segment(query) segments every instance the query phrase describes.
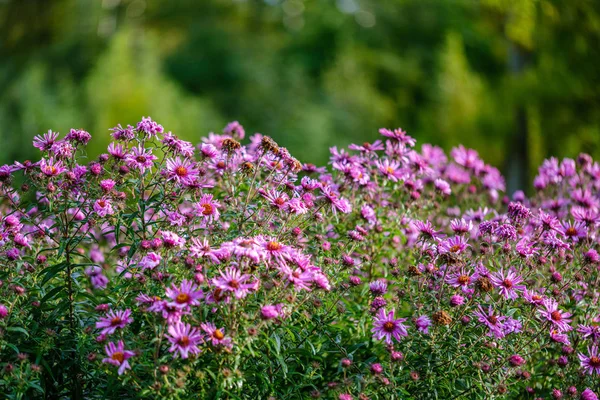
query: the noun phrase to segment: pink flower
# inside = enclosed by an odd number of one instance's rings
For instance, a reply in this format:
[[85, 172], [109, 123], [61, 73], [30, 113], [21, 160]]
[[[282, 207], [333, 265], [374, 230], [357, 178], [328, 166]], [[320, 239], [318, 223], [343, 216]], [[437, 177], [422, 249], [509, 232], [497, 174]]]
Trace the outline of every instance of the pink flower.
[[543, 303], [544, 308], [539, 310], [540, 314], [554, 325], [559, 332], [567, 332], [573, 329], [569, 324], [572, 321], [569, 318], [572, 314], [560, 311], [558, 308], [558, 304], [555, 300], [546, 298]]
[[222, 328], [218, 329], [213, 323], [202, 323], [201, 327], [206, 333], [208, 335], [206, 339], [211, 342], [213, 346], [221, 346], [229, 348], [233, 347], [232, 346], [232, 340], [224, 334], [224, 329]]
[[109, 199], [102, 198], [95, 201], [93, 208], [94, 210], [100, 217], [104, 217], [107, 215], [113, 215], [114, 213], [111, 202]]
[[523, 292], [526, 288], [524, 285], [520, 284], [523, 280], [520, 276], [517, 275], [515, 271], [511, 269], [511, 270], [505, 273], [503, 270], [498, 271], [490, 275], [489, 278], [491, 282], [495, 287], [499, 289], [501, 295], [506, 298], [513, 299], [513, 300], [518, 298], [518, 292]]
[[33, 146], [37, 148], [42, 151], [46, 151], [50, 150], [52, 146], [56, 141], [60, 133], [48, 130], [48, 132], [43, 134], [43, 136], [39, 135], [35, 136], [33, 142]]
[[131, 369], [131, 367], [127, 360], [135, 355], [135, 353], [129, 350], [125, 350], [123, 341], [119, 341], [116, 345], [111, 342], [105, 346], [105, 350], [108, 357], [102, 360], [103, 363], [108, 363], [115, 366], [118, 366], [118, 374], [122, 375], [126, 369]]
[[594, 345], [588, 348], [588, 355], [581, 353], [578, 354], [580, 361], [581, 366], [587, 374], [594, 375], [600, 375], [600, 356], [598, 353], [598, 345]]
[[387, 344], [392, 344], [392, 338], [393, 338], [400, 342], [403, 336], [408, 336], [407, 327], [402, 323], [406, 321], [406, 318], [394, 318], [395, 309], [386, 314], [385, 310], [382, 307], [374, 318], [372, 331], [374, 339], [379, 340], [384, 339]]
[[202, 336], [196, 328], [192, 328], [189, 324], [178, 322], [168, 327], [168, 334], [164, 336], [172, 343], [171, 347], [169, 348], [169, 352], [174, 353], [174, 359], [178, 355], [183, 359], [187, 359], [189, 354], [197, 354], [201, 352], [197, 345], [202, 342]]
[[195, 211], [197, 216], [204, 219], [208, 222], [212, 222], [218, 220], [220, 215], [219, 211], [220, 205], [216, 200], [213, 200], [213, 195], [209, 194], [206, 194], [201, 197], [200, 201], [194, 204]]
[[132, 322], [134, 318], [131, 318], [131, 309], [127, 309], [123, 311], [116, 311], [112, 310], [108, 312], [106, 316], [101, 318], [96, 324], [96, 328], [101, 329], [101, 335], [109, 335], [114, 333], [117, 328], [123, 328]]
[[127, 153], [126, 160], [127, 164], [130, 168], [134, 168], [139, 169], [140, 173], [144, 173], [148, 169], [152, 168], [157, 157], [152, 154], [152, 150], [143, 148], [140, 144], [139, 146], [131, 148], [131, 153]]
[[189, 160], [183, 160], [179, 157], [173, 159], [168, 159], [166, 162], [166, 175], [168, 180], [172, 180], [178, 183], [185, 185], [191, 182], [198, 177], [199, 172], [194, 163]]
[[57, 161], [55, 162], [53, 158], [47, 160], [43, 158], [40, 162], [40, 169], [46, 176], [51, 177], [59, 175], [67, 170], [63, 166], [62, 161]]
[[174, 283], [173, 285], [165, 290], [166, 296], [170, 298], [172, 301], [168, 303], [169, 306], [180, 309], [187, 309], [191, 306], [196, 306], [201, 305], [199, 301], [204, 297], [204, 293], [200, 290], [196, 284], [191, 281], [183, 280], [178, 288]]
[[220, 276], [212, 280], [213, 285], [222, 290], [232, 292], [238, 299], [246, 297], [250, 292], [256, 290], [258, 287], [258, 281], [251, 283], [244, 283], [252, 277], [246, 274], [242, 274], [236, 267], [227, 267], [225, 272], [221, 271], [219, 272]]

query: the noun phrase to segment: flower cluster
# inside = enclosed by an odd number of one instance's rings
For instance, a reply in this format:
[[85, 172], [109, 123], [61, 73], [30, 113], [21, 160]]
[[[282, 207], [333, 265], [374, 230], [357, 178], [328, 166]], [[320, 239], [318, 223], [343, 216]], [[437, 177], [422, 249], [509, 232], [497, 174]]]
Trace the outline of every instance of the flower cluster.
[[64, 138], [51, 130], [33, 139], [42, 159], [0, 166], [0, 390], [14, 397], [85, 398], [105, 397], [201, 398], [420, 398], [429, 393], [434, 398], [596, 398], [600, 361], [599, 267], [600, 165], [584, 154], [576, 160], [546, 160], [540, 168], [530, 198], [520, 191], [505, 197], [505, 181], [497, 169], [485, 163], [474, 150], [458, 146], [449, 153], [426, 143], [418, 150], [416, 140], [400, 129], [380, 129], [381, 140], [341, 149], [333, 146], [329, 168], [301, 163], [269, 137], [258, 134], [248, 136], [240, 123], [232, 122], [219, 134], [211, 133], [198, 145], [182, 140], [146, 116], [138, 124], [111, 128], [113, 141], [97, 159], [84, 163], [89, 132], [73, 129]]

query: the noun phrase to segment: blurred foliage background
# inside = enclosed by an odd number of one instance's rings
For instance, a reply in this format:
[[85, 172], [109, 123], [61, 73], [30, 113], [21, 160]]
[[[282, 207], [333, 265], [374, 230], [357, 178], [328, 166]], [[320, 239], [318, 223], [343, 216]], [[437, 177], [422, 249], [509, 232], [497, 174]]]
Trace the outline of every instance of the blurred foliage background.
[[108, 129], [118, 123], [133, 124], [148, 115], [180, 137], [197, 143], [208, 131], [220, 131], [229, 120], [239, 120], [249, 133], [258, 132], [269, 134], [304, 162], [326, 163], [329, 146], [375, 140], [379, 127], [403, 127], [421, 143], [430, 142], [448, 149], [460, 143], [478, 150], [485, 160], [501, 168], [508, 177], [509, 190], [526, 186], [542, 159], [550, 155], [575, 157], [582, 150], [600, 159], [600, 2], [596, 0], [129, 0], [0, 0], [0, 160], [0, 164], [39, 157], [31, 146], [33, 136], [51, 129], [65, 134], [72, 127], [83, 128], [95, 135], [89, 155], [104, 152], [109, 139]]

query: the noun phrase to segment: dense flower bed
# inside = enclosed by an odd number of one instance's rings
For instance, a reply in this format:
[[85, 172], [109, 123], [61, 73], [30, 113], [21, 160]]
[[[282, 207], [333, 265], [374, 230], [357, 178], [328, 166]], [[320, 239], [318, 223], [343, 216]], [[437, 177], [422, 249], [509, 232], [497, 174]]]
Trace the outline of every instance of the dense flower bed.
[[10, 398], [249, 398], [421, 399], [562, 398], [596, 399], [600, 370], [600, 341], [598, 225], [600, 221], [600, 165], [586, 155], [572, 159], [544, 161], [534, 182], [535, 196], [528, 198], [521, 192], [503, 198], [504, 181], [497, 169], [485, 164], [475, 151], [460, 146], [447, 155], [438, 147], [426, 144], [416, 151], [416, 141], [401, 130], [380, 129], [383, 140], [331, 150], [330, 168], [302, 164], [268, 137], [256, 133], [244, 145], [244, 128], [234, 121], [219, 135], [211, 134], [197, 147], [178, 138], [148, 117], [134, 126], [112, 128], [113, 143], [94, 162], [86, 159], [85, 146], [92, 136], [84, 130], [72, 130], [63, 138], [51, 131], [33, 140], [43, 158], [0, 167], [0, 391]]

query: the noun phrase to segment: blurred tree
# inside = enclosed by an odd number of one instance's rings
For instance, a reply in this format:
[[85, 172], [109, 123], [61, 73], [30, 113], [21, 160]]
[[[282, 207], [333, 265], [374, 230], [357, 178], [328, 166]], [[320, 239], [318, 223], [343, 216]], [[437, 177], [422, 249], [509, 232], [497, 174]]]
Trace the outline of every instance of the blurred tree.
[[91, 153], [104, 151], [107, 129], [117, 123], [133, 123], [148, 114], [178, 135], [193, 141], [208, 131], [221, 129], [226, 120], [238, 119], [249, 130], [270, 134], [305, 162], [326, 163], [328, 146], [373, 140], [380, 126], [405, 128], [421, 142], [430, 141], [448, 149], [462, 142], [477, 149], [485, 159], [505, 169], [512, 188], [521, 187], [546, 155], [573, 156], [584, 150], [600, 157], [600, 72], [596, 66], [600, 56], [600, 2], [587, 0], [481, 0], [342, 0], [319, 2], [312, 0], [178, 0], [56, 0], [0, 1], [0, 125], [0, 137], [7, 150], [0, 155], [0, 164], [18, 158], [37, 156], [23, 146], [36, 134], [52, 129], [64, 132], [71, 126], [87, 127], [96, 137]]

